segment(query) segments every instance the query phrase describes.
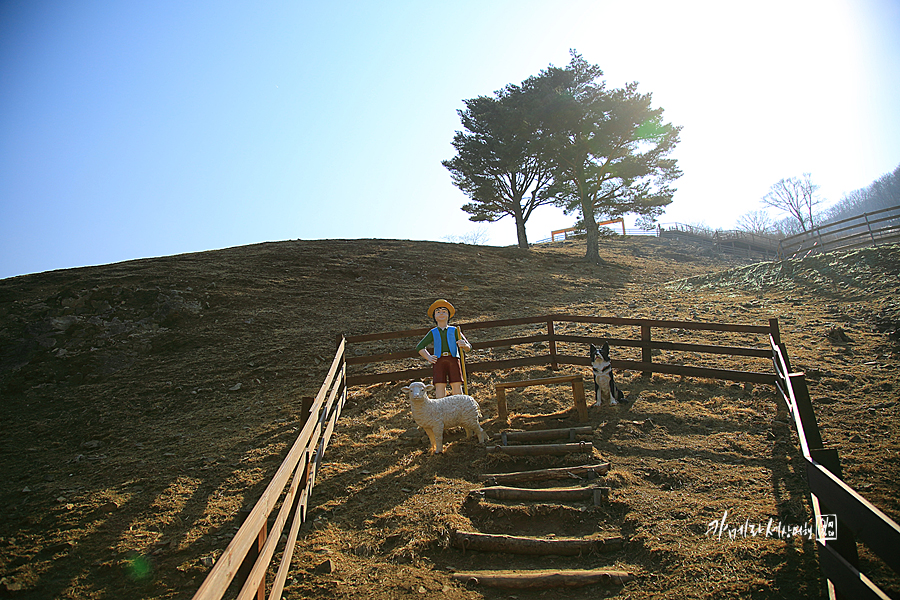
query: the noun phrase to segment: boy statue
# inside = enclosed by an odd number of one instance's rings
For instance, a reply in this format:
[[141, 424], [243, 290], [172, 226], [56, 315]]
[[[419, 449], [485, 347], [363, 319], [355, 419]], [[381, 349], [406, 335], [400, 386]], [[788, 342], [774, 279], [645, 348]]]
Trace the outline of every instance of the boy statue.
[[[435, 397], [440, 398], [447, 395], [447, 385], [449, 381], [452, 394], [461, 394], [463, 381], [459, 358], [461, 349], [468, 352], [473, 348], [458, 327], [448, 325], [449, 320], [455, 313], [455, 309], [447, 300], [439, 299], [429, 307], [428, 314], [434, 321], [437, 326], [427, 333], [419, 343], [416, 348], [421, 356], [433, 365], [433, 381], [435, 389]], [[427, 347], [430, 343], [434, 345], [434, 355], [430, 354]]]

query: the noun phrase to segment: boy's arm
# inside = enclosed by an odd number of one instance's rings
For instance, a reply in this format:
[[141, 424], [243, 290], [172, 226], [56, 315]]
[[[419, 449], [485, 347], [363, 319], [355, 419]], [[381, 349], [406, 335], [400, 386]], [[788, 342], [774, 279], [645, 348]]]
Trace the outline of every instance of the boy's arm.
[[457, 346], [467, 352], [471, 351], [472, 347], [468, 340], [465, 337], [463, 333], [459, 327], [457, 327], [458, 338], [457, 342]]
[[429, 342], [433, 341], [433, 336], [430, 331], [419, 343], [416, 348], [418, 351], [420, 356], [427, 361], [432, 364], [437, 363], [437, 358], [430, 353], [428, 351], [426, 347]]

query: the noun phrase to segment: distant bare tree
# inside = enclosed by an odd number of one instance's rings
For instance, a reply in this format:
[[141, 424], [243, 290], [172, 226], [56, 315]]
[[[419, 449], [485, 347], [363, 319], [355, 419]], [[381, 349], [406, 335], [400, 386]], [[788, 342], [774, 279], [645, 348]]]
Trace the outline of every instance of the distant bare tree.
[[788, 213], [799, 223], [801, 230], [805, 232], [814, 227], [813, 209], [823, 201], [815, 193], [820, 187], [812, 183], [810, 173], [804, 173], [802, 178], [793, 177], [779, 180], [762, 199], [763, 203], [774, 208]]
[[459, 236], [462, 243], [473, 245], [486, 245], [490, 239], [490, 236], [488, 232], [485, 228], [479, 228]]
[[687, 225], [695, 230], [698, 230], [709, 235], [714, 235], [719, 229], [714, 228], [708, 225], [703, 219], [699, 221], [692, 221], [686, 224]]
[[743, 215], [738, 219], [736, 228], [740, 231], [761, 235], [774, 234], [777, 230], [776, 224], [766, 211], [762, 210], [754, 210]]
[[786, 217], [774, 223], [776, 234], [786, 237], [803, 233], [798, 221], [792, 217]]
[[827, 211], [824, 217], [826, 221], [837, 220], [845, 217], [866, 212], [865, 208], [868, 200], [867, 189], [859, 189], [845, 194], [842, 199]]
[[872, 212], [900, 205], [900, 165], [890, 173], [884, 175], [865, 188], [859, 189], [845, 194], [843, 198], [825, 212], [824, 220], [829, 222], [851, 217], [867, 212]]
[[483, 226], [476, 229], [460, 235], [454, 235], [444, 236], [443, 239], [451, 243], [459, 243], [473, 245], [485, 245], [489, 242], [490, 236], [487, 230]]
[[900, 165], [893, 172], [884, 175], [874, 182], [868, 189], [871, 205], [867, 210], [877, 210], [883, 208], [888, 208], [896, 206], [900, 206]]

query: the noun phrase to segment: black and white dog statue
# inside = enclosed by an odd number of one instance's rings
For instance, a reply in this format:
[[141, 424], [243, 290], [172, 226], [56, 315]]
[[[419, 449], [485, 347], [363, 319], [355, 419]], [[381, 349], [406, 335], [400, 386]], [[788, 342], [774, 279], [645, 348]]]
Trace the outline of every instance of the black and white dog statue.
[[609, 354], [609, 346], [608, 342], [604, 342], [603, 346], [598, 350], [592, 343], [590, 346], [590, 358], [593, 371], [596, 402], [598, 406], [603, 404], [614, 405], [625, 403], [624, 393], [615, 385]]

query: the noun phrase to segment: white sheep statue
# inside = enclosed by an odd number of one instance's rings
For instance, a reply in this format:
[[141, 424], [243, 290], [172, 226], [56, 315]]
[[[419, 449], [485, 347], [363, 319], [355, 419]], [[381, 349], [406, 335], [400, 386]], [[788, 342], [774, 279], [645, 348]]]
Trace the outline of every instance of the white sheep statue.
[[429, 450], [437, 454], [442, 453], [443, 431], [447, 428], [460, 426], [465, 429], [467, 438], [476, 432], [480, 443], [485, 443], [486, 435], [479, 423], [479, 419], [482, 415], [476, 402], [472, 397], [464, 394], [452, 395], [434, 399], [428, 397], [428, 392], [434, 391], [434, 385], [426, 385], [421, 382], [414, 382], [401, 389], [408, 394], [414, 421], [427, 433], [431, 445]]

